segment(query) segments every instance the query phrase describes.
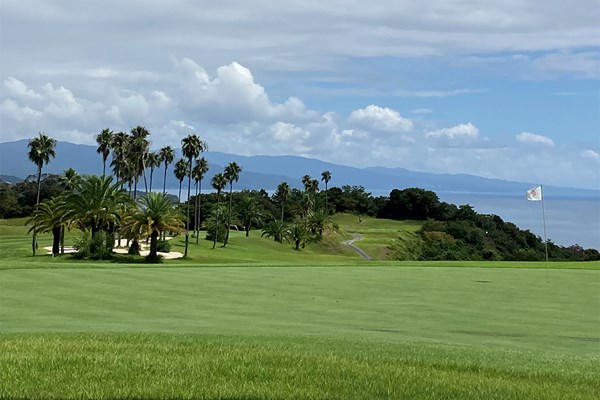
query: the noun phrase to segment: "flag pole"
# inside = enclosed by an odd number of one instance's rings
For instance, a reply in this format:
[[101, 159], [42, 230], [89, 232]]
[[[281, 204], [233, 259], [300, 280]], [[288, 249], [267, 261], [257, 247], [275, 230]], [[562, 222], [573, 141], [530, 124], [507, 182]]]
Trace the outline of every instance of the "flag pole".
[[545, 253], [547, 272], [547, 282], [549, 282], [549, 267], [548, 248], [546, 230], [545, 213], [544, 200], [543, 187], [544, 186], [540, 185], [541, 192], [542, 196], [541, 195], [543, 221], [544, 239], [545, 249]]

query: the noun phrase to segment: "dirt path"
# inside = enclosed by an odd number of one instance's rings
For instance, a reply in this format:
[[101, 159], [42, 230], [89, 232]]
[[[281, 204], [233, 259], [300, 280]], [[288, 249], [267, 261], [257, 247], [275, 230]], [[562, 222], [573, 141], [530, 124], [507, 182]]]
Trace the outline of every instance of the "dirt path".
[[371, 260], [373, 258], [367, 254], [361, 249], [353, 244], [355, 242], [363, 239], [363, 236], [357, 233], [353, 233], [353, 239], [344, 241], [343, 243], [351, 248], [357, 252], [363, 259], [367, 260]]

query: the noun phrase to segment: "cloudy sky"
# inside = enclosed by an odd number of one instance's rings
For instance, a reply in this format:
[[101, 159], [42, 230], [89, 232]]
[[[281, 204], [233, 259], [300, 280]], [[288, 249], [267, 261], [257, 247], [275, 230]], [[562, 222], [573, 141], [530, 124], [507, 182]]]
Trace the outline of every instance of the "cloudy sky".
[[2, 0], [0, 11], [0, 142], [31, 138], [40, 131], [65, 142], [94, 144], [95, 135], [106, 127], [118, 131], [144, 124], [150, 131], [154, 149], [167, 144], [178, 146], [182, 137], [195, 132], [208, 142], [209, 149], [240, 154], [304, 155], [346, 165], [401, 167], [421, 171], [469, 174], [554, 185], [600, 189], [600, 3], [596, 0], [577, 0], [569, 6], [562, 0], [497, 0], [493, 2], [469, 0], [314, 1], [228, 0], [209, 2], [187, 0], [97, 1]]

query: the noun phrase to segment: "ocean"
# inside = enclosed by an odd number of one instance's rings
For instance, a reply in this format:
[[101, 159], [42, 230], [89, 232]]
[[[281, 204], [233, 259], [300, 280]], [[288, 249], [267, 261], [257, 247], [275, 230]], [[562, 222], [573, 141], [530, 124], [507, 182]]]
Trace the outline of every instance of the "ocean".
[[[585, 248], [594, 248], [600, 250], [600, 197], [554, 197], [547, 194], [544, 199], [544, 209], [547, 238], [557, 245], [568, 246], [577, 244]], [[542, 207], [542, 203], [525, 200], [525, 192], [521, 195], [492, 193], [488, 194], [478, 193], [437, 192], [439, 200], [458, 205], [467, 204], [471, 205], [478, 213], [499, 215], [505, 222], [512, 222], [522, 229], [526, 229], [543, 238], [544, 230]], [[390, 191], [372, 190], [365, 189], [374, 196], [388, 196]], [[179, 189], [168, 189], [167, 192], [177, 195]], [[188, 195], [185, 188], [182, 192], [182, 198]], [[204, 188], [203, 193], [211, 192]]]

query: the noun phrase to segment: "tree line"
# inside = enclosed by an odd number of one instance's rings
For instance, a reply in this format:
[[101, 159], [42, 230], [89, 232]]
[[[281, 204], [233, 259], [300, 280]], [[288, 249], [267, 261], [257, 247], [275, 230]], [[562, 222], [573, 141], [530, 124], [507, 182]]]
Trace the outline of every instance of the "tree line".
[[[493, 215], [478, 214], [468, 205], [457, 206], [440, 201], [434, 192], [419, 188], [395, 189], [387, 196], [374, 197], [361, 186], [328, 187], [333, 175], [328, 171], [323, 171], [320, 178], [325, 190], [320, 190], [320, 181], [308, 175], [302, 176], [303, 189], [291, 188], [287, 182], [282, 182], [271, 196], [263, 190], [233, 192], [233, 184], [239, 180], [243, 168], [235, 162], [229, 163], [222, 172], [215, 173], [211, 180], [212, 193], [202, 193], [202, 183], [210, 167], [202, 155], [208, 148], [207, 143], [194, 134], [183, 138], [181, 144], [183, 158], [176, 161], [172, 146], [166, 146], [156, 152], [150, 151], [149, 131], [139, 125], [127, 133], [104, 129], [96, 138], [103, 168], [103, 176], [80, 176], [71, 168], [61, 175], [43, 174], [43, 166], [54, 158], [56, 141], [41, 133], [29, 142], [29, 159], [37, 166], [37, 173], [14, 185], [0, 182], [0, 217], [30, 216], [33, 255], [36, 250], [36, 236], [38, 232], [53, 232], [53, 254], [59, 254], [61, 241], [64, 247], [64, 230], [75, 226], [90, 236], [81, 243], [82, 253], [98, 258], [110, 257], [115, 236], [123, 235], [135, 250], [141, 237], [150, 240], [150, 260], [157, 259], [157, 249], [166, 231], [185, 234], [185, 258], [188, 254], [191, 236], [199, 245], [200, 231], [206, 231], [206, 239], [212, 241], [213, 248], [219, 243], [227, 247], [231, 229], [243, 229], [248, 236], [252, 229], [260, 229], [263, 235], [281, 243], [290, 241], [298, 250], [308, 242], [322, 239], [324, 231], [335, 228], [330, 216], [338, 211], [391, 219], [424, 221], [417, 241], [411, 245], [410, 257], [426, 260], [534, 260], [543, 259], [543, 241], [537, 236]], [[549, 252], [553, 260], [589, 260], [600, 259], [599, 251], [578, 246], [561, 247], [549, 241]], [[177, 198], [166, 193], [166, 179], [169, 165], [174, 164], [173, 173], [180, 182]], [[161, 194], [152, 190], [154, 170], [162, 166], [165, 179]], [[183, 202], [181, 196], [182, 184], [187, 178], [187, 196]], [[392, 243], [391, 255], [401, 260], [407, 254], [395, 254]], [[137, 191], [142, 181], [144, 191]], [[107, 176], [107, 164], [112, 168]]]

